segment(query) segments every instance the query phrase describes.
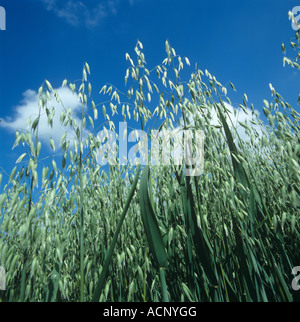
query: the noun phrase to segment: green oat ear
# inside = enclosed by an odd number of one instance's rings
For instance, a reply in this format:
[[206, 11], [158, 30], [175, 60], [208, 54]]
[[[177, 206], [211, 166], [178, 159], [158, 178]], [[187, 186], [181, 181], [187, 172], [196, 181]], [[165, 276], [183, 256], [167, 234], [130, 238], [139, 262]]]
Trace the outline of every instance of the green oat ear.
[[59, 263], [56, 263], [51, 275], [47, 290], [46, 291], [46, 297], [45, 302], [56, 302], [57, 299], [58, 287], [60, 276], [61, 263], [57, 262]]

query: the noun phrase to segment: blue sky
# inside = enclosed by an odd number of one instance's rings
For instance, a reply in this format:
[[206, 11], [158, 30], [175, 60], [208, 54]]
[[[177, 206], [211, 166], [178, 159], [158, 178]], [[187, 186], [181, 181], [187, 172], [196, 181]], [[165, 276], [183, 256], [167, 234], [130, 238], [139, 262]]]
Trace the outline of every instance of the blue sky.
[[[281, 47], [283, 41], [287, 46], [294, 35], [288, 16], [288, 11], [300, 4], [299, 0], [271, 0], [233, 1], [219, 0], [212, 1], [192, 0], [72, 0], [0, 0], [0, 6], [5, 7], [7, 23], [6, 31], [0, 31], [0, 119], [17, 124], [20, 106], [27, 107], [32, 103], [37, 91], [44, 79], [48, 79], [54, 87], [60, 87], [65, 78], [71, 81], [80, 80], [83, 63], [87, 61], [91, 69], [91, 82], [93, 86], [93, 98], [96, 103], [102, 101], [103, 97], [97, 93], [107, 81], [124, 90], [124, 76], [129, 63], [125, 59], [125, 52], [134, 55], [134, 47], [138, 39], [143, 43], [144, 51], [148, 65], [153, 67], [161, 63], [165, 55], [165, 43], [167, 39], [179, 55], [188, 57], [191, 63], [191, 69], [185, 69], [187, 81], [194, 68], [196, 62], [201, 70], [206, 69], [224, 85], [231, 81], [237, 89], [237, 93], [229, 93], [232, 102], [237, 105], [241, 103], [244, 92], [257, 111], [262, 111], [263, 98], [270, 99], [269, 82], [290, 103], [297, 109], [297, 101], [299, 93], [299, 72], [288, 67], [283, 67]], [[0, 167], [10, 173], [20, 152], [11, 150], [15, 138], [14, 128], [0, 127]]]

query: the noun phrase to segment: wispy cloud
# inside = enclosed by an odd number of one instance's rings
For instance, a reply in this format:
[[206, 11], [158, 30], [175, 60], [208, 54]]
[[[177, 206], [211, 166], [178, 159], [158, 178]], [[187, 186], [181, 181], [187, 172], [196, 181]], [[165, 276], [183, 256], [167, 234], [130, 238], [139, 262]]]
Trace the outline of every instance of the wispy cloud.
[[[56, 16], [63, 19], [68, 23], [73, 26], [84, 25], [87, 27], [94, 27], [98, 25], [106, 18], [117, 13], [119, 2], [119, 0], [98, 1], [98, 4], [91, 6], [91, 4], [88, 5], [78, 0], [40, 0], [45, 6], [46, 10], [53, 12]], [[133, 4], [131, 0], [129, 0], [130, 4]]]

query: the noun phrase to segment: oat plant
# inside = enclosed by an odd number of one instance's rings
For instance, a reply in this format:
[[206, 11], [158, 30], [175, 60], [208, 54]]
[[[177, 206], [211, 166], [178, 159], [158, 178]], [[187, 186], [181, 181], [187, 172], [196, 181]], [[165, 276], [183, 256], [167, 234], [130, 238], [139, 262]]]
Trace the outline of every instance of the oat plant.
[[[126, 53], [129, 66], [125, 74], [125, 89], [121, 90], [110, 84], [105, 84], [96, 96], [89, 81], [90, 68], [86, 62], [83, 66], [82, 80], [78, 82], [63, 81], [63, 86], [69, 88], [82, 104], [79, 115], [67, 107], [47, 79], [39, 89], [39, 103], [36, 117], [30, 124], [28, 131], [17, 132], [14, 148], [21, 145], [22, 152], [9, 176], [2, 173], [0, 178], [3, 182], [0, 198], [0, 265], [6, 269], [6, 291], [0, 292], [0, 300], [9, 302], [130, 301], [143, 302], [172, 301], [219, 302], [273, 302], [299, 301], [299, 294], [292, 289], [292, 268], [300, 264], [300, 239], [299, 220], [300, 198], [300, 114], [270, 84], [271, 98], [263, 102], [264, 119], [260, 118], [253, 106], [249, 105], [247, 95], [242, 96], [240, 106], [232, 106], [228, 92], [236, 90], [233, 84], [224, 87], [211, 73], [195, 67], [189, 79], [183, 79], [182, 70], [190, 68], [189, 58], [179, 56], [167, 41], [166, 58], [151, 70], [147, 68], [142, 42], [138, 41], [134, 49], [136, 60]], [[109, 151], [103, 151], [103, 142], [98, 135], [100, 130], [115, 135], [119, 143], [117, 120], [128, 123], [130, 129], [144, 130], [150, 143], [153, 129], [161, 133], [201, 129], [205, 135], [203, 172], [198, 176], [187, 176], [187, 171], [193, 169], [193, 165], [176, 163], [171, 157], [169, 164], [152, 165], [149, 151], [147, 166], [130, 162], [121, 164], [118, 156], [115, 164], [103, 165], [99, 163], [99, 155], [106, 156]], [[53, 99], [63, 106], [59, 125], [65, 129], [59, 150], [53, 139], [49, 139], [49, 147], [44, 146], [39, 135], [40, 118], [45, 115], [51, 128], [56, 111], [52, 106]], [[163, 152], [165, 148], [163, 135], [157, 135]], [[245, 113], [247, 121], [241, 121], [235, 116], [239, 113]], [[292, 46], [296, 51], [299, 40], [297, 32]], [[295, 61], [284, 59], [296, 69], [299, 52]], [[175, 135], [170, 138], [170, 148], [176, 145]], [[50, 148], [54, 151], [47, 156], [40, 154]], [[137, 134], [137, 146], [141, 154], [140, 141]], [[197, 142], [193, 141], [192, 150], [197, 149]]]

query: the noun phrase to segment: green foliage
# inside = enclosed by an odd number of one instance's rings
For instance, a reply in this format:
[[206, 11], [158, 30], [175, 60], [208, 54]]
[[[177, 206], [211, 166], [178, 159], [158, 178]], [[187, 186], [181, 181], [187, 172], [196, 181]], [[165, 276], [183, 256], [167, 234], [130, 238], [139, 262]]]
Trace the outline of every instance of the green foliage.
[[[129, 89], [125, 95], [109, 83], [103, 86], [100, 92], [110, 97], [107, 103], [96, 104], [92, 99], [92, 86], [87, 79], [91, 69], [84, 63], [81, 85], [65, 82], [81, 101], [80, 122], [70, 109], [64, 108], [60, 118], [61, 126], [74, 133], [72, 141], [64, 133], [60, 143], [62, 159], [60, 167], [55, 153], [47, 166], [40, 155], [39, 121], [42, 113], [47, 113], [49, 127], [53, 125], [54, 110], [50, 106], [51, 93], [59, 103], [64, 104], [48, 80], [39, 89], [38, 117], [32, 122], [29, 133], [16, 133], [15, 147], [21, 142], [29, 149], [19, 156], [0, 197], [0, 265], [6, 269], [6, 291], [0, 293], [0, 301], [262, 301], [297, 301], [300, 297], [291, 289], [292, 268], [300, 264], [299, 250], [300, 166], [300, 115], [270, 86], [274, 101], [264, 101], [264, 112], [269, 124], [258, 120], [253, 109], [249, 112], [246, 94], [238, 109], [250, 114], [248, 123], [239, 123], [246, 132], [247, 140], [239, 138], [239, 128], [232, 124], [228, 106], [227, 88], [223, 86], [207, 71], [203, 72], [196, 68], [188, 82], [181, 81], [180, 72], [184, 66], [190, 64], [187, 58], [182, 59], [166, 41], [167, 56], [162, 63], [151, 70], [147, 69], [142, 43], [138, 42], [135, 48], [136, 62], [126, 53], [130, 66], [126, 71], [125, 82]], [[98, 165], [96, 157], [102, 146], [96, 136], [98, 129], [115, 131], [115, 125], [111, 118], [116, 113], [121, 114], [123, 119], [139, 122], [142, 129], [157, 129], [199, 129], [205, 132], [205, 163], [203, 173], [197, 177], [184, 176], [188, 166], [178, 166], [172, 160], [169, 166], [145, 166], [140, 178], [141, 167], [130, 164], [105, 167]], [[52, 138], [49, 143], [53, 152], [58, 153]], [[98, 107], [104, 112], [102, 118], [98, 120]], [[234, 84], [230, 83], [230, 89], [235, 90]]]

